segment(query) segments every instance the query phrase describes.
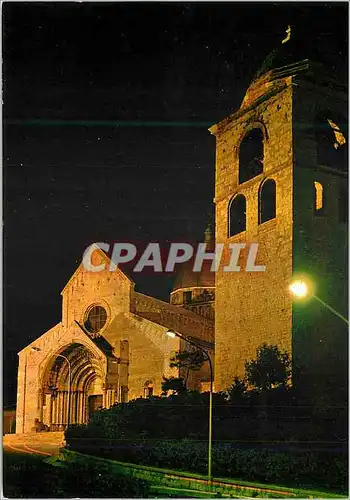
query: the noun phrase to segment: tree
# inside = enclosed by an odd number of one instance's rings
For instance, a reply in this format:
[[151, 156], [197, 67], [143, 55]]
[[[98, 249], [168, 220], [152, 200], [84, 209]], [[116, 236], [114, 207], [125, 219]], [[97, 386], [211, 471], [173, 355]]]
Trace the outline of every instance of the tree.
[[175, 377], [171, 377], [169, 378], [163, 377], [162, 386], [162, 395], [167, 395], [169, 391], [173, 391], [173, 393], [179, 394], [186, 391], [186, 387], [182, 378]]
[[244, 398], [246, 394], [247, 390], [247, 385], [245, 381], [240, 379], [236, 376], [234, 379], [234, 382], [227, 392], [229, 401], [235, 403], [241, 402]]
[[255, 360], [247, 361], [245, 365], [246, 379], [249, 384], [260, 391], [263, 391], [282, 386], [286, 386], [291, 374], [291, 361], [288, 353], [280, 351], [277, 346], [264, 343], [257, 350], [257, 355]]
[[187, 389], [187, 383], [190, 371], [198, 371], [206, 360], [206, 358], [202, 351], [195, 349], [191, 350], [183, 351], [178, 351], [170, 360], [170, 368], [177, 368], [184, 372], [183, 382], [186, 389]]

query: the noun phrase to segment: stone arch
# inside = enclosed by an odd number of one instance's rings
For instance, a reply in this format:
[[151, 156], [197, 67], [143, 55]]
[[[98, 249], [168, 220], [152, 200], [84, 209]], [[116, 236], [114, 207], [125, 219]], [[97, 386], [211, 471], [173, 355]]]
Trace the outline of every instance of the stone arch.
[[262, 122], [258, 121], [249, 123], [249, 128], [245, 130], [239, 141], [238, 148], [238, 182], [241, 184], [255, 177], [263, 172], [264, 166], [264, 145], [268, 138], [267, 130], [265, 126]]
[[260, 129], [263, 135], [263, 139], [265, 143], [266, 142], [270, 139], [269, 138], [268, 130], [264, 122], [260, 119], [255, 117], [247, 121], [246, 125], [244, 129], [240, 134], [238, 138], [238, 147], [237, 152], [239, 152], [239, 146], [242, 141], [250, 130], [257, 129], [255, 128]]
[[259, 188], [259, 205], [258, 203], [259, 210], [258, 219], [258, 223], [261, 224], [270, 220], [274, 219], [276, 216], [276, 184], [274, 179], [265, 179], [261, 184]]
[[39, 406], [41, 421], [52, 430], [62, 430], [69, 424], [82, 424], [87, 422], [92, 411], [104, 405], [104, 391], [106, 375], [102, 360], [99, 354], [83, 343], [78, 341], [64, 346], [52, 353], [46, 363], [41, 375]]
[[228, 217], [228, 236], [230, 237], [240, 233], [246, 230], [246, 197], [242, 194], [236, 194], [231, 200], [229, 204]]

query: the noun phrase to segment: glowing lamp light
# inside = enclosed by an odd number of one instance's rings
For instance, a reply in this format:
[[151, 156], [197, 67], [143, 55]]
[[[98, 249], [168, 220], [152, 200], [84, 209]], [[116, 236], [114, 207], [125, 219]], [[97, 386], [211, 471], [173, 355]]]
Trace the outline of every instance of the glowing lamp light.
[[175, 338], [177, 336], [176, 333], [175, 334], [172, 330], [168, 330], [167, 332], [166, 330], [166, 335], [172, 338]]
[[305, 281], [299, 280], [297, 280], [292, 283], [289, 287], [290, 292], [296, 297], [299, 298], [303, 298], [307, 296], [309, 292], [308, 287]]

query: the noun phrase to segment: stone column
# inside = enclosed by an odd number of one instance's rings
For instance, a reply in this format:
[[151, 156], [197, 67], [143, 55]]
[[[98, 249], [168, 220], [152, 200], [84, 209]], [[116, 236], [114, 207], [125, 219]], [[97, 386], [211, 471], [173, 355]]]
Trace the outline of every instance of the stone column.
[[49, 424], [48, 424], [51, 428], [51, 424], [53, 423], [53, 407], [54, 403], [52, 395], [50, 395], [49, 404]]
[[62, 419], [61, 423], [64, 424], [66, 423], [66, 403], [65, 392], [63, 389], [62, 394], [62, 410], [61, 408]]
[[59, 391], [57, 391], [55, 401], [55, 406], [54, 411], [55, 409], [54, 418], [54, 423], [57, 425], [59, 422], [59, 409], [60, 395]]
[[58, 416], [58, 423], [61, 424], [63, 423], [64, 414], [63, 413], [63, 393], [61, 390], [59, 393], [59, 399]]
[[57, 422], [57, 394], [55, 400], [52, 396], [52, 407], [51, 420], [51, 424], [56, 424]]
[[112, 391], [112, 403], [110, 404], [114, 405], [117, 401], [117, 389], [113, 390]]
[[76, 393], [77, 394], [76, 403], [76, 423], [80, 423], [80, 397], [81, 393], [78, 389]]
[[81, 404], [81, 423], [86, 423], [86, 400], [87, 398], [85, 393], [83, 392], [82, 391]]
[[115, 400], [115, 391], [111, 389], [109, 389], [107, 390], [106, 399], [106, 408], [109, 408], [114, 404]]
[[70, 420], [72, 424], [78, 423], [77, 422], [77, 398], [78, 394], [77, 391], [73, 391], [71, 394], [71, 418]]
[[60, 394], [58, 390], [56, 394], [55, 405], [55, 419], [54, 423], [57, 425], [59, 422], [59, 406]]
[[42, 420], [45, 425], [50, 425], [50, 416], [51, 402], [51, 398], [50, 394], [44, 394], [45, 401], [44, 402], [43, 411]]
[[103, 399], [102, 406], [103, 408], [107, 408], [108, 407], [107, 404], [107, 391], [104, 385], [103, 387]]
[[68, 391], [64, 391], [64, 424], [67, 424], [68, 422]]
[[81, 409], [82, 399], [82, 395], [81, 391], [77, 391], [77, 413], [76, 411], [77, 418], [77, 422], [78, 424], [82, 423], [81, 418]]

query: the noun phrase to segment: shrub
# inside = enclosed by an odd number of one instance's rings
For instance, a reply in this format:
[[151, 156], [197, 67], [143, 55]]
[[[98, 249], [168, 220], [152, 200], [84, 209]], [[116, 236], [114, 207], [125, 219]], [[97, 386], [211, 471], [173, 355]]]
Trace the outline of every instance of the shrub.
[[[216, 477], [227, 477], [251, 481], [280, 484], [292, 487], [299, 487], [310, 488], [321, 487], [343, 492], [347, 492], [347, 461], [345, 456], [332, 457], [314, 453], [306, 452], [297, 454], [272, 451], [264, 449], [240, 449], [232, 443], [213, 443], [213, 472]], [[151, 466], [207, 474], [207, 456], [208, 450], [206, 441], [181, 440], [181, 441], [156, 441], [133, 444], [115, 445], [104, 456], [122, 461]], [[102, 455], [97, 448], [94, 453]]]
[[[315, 417], [309, 409], [295, 406], [295, 395], [292, 389], [281, 386], [261, 394], [257, 391], [248, 391], [244, 396], [244, 405], [225, 400], [223, 394], [214, 394], [213, 403], [213, 471], [216, 476], [225, 476], [265, 482], [272, 482], [294, 486], [322, 486], [343, 491], [347, 489], [347, 466], [340, 442], [339, 449], [325, 453], [305, 451], [305, 443], [299, 452], [283, 452], [289, 442], [296, 443], [293, 449], [297, 449], [297, 441], [320, 441], [335, 440], [333, 435], [339, 426], [339, 418], [333, 418], [338, 424], [328, 424], [333, 413], [327, 414], [327, 420]], [[187, 392], [169, 397], [153, 397], [116, 405], [110, 409], [96, 412], [87, 426], [71, 426], [66, 432], [66, 439], [69, 447], [78, 451], [116, 459], [127, 462], [205, 473], [207, 468], [208, 404], [208, 393]], [[239, 441], [245, 441], [244, 448]]]

